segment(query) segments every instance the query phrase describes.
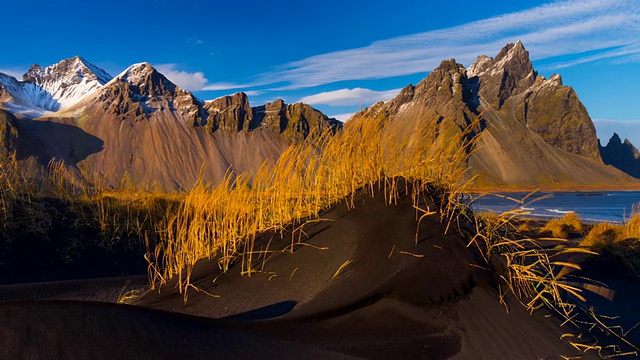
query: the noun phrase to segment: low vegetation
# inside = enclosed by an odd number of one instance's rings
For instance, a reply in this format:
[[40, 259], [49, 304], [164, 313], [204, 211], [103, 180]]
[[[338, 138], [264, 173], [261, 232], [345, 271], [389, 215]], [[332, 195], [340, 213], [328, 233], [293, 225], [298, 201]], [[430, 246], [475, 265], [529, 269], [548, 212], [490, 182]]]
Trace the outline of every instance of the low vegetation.
[[570, 236], [575, 235], [581, 236], [583, 231], [583, 225], [579, 216], [574, 212], [569, 212], [561, 218], [555, 218], [548, 221], [540, 231], [543, 234], [548, 234], [554, 238], [568, 239]]
[[633, 232], [640, 217], [632, 216], [625, 226], [597, 223], [581, 241], [579, 236], [570, 241], [566, 239], [571, 235], [579, 235], [588, 230], [576, 214], [570, 213], [559, 219], [552, 219], [541, 227], [536, 237], [531, 237], [532, 230], [526, 217], [529, 213], [521, 207], [525, 200], [515, 200], [514, 209], [501, 214], [482, 213], [475, 216], [476, 226], [479, 230], [471, 242], [484, 251], [486, 259], [501, 275], [505, 288], [501, 288], [501, 302], [507, 297], [507, 293], [514, 294], [529, 311], [544, 307], [578, 327], [593, 333], [599, 332], [626, 344], [630, 350], [623, 351], [618, 346], [579, 341], [582, 335], [566, 334], [574, 348], [584, 352], [593, 351], [603, 358], [614, 358], [627, 355], [638, 355], [640, 348], [629, 342], [623, 329], [612, 323], [616, 320], [599, 314], [585, 302], [584, 290], [606, 297], [612, 297], [612, 292], [604, 284], [572, 273], [583, 266], [573, 260], [601, 256], [606, 252], [616, 256], [615, 263], [625, 263], [630, 269], [640, 269], [639, 247], [632, 248], [628, 245], [640, 243], [628, 238]]
[[591, 230], [580, 243], [581, 246], [590, 248], [599, 253], [603, 256], [612, 258], [612, 263], [623, 266], [636, 276], [640, 276], [640, 208], [636, 207], [622, 225], [618, 224], [600, 223], [593, 226]]
[[45, 169], [32, 162], [18, 162], [13, 154], [0, 158], [0, 256], [1, 282], [38, 281], [78, 276], [112, 276], [144, 270], [145, 261], [141, 259], [147, 248], [153, 246], [156, 230], [155, 225], [171, 207], [158, 196], [146, 194], [138, 189], [124, 189], [115, 192], [82, 182], [60, 162], [51, 162]]

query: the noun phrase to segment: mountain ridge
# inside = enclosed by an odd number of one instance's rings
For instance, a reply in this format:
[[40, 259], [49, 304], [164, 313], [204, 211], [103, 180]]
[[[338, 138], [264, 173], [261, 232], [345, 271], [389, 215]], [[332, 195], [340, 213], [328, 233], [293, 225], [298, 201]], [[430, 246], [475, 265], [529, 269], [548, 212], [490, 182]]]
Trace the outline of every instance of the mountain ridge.
[[[148, 63], [133, 64], [113, 78], [88, 74], [84, 59], [76, 57], [46, 68], [34, 66], [24, 82], [8, 80], [12, 85], [34, 87], [47, 83], [51, 71], [42, 69], [65, 69], [53, 80], [68, 79], [70, 86], [90, 83], [94, 86], [56, 111], [52, 107], [40, 114], [19, 113], [24, 119], [14, 121], [19, 136], [16, 149], [20, 158], [36, 157], [44, 166], [53, 158], [64, 160], [68, 166], [76, 167], [107, 186], [117, 186], [125, 176], [138, 184], [154, 184], [168, 190], [187, 189], [199, 179], [215, 184], [221, 181], [231, 169], [235, 173], [255, 173], [265, 162], [274, 163], [289, 144], [341, 128], [341, 123], [304, 104], [285, 104], [282, 100], [252, 108], [245, 93], [239, 93], [206, 102], [173, 83]], [[16, 91], [12, 88], [3, 93], [4, 106], [10, 110]], [[264, 108], [278, 107], [277, 113], [268, 115]]]
[[468, 162], [468, 178], [473, 180], [474, 189], [510, 189], [514, 190], [537, 189], [638, 188], [640, 183], [626, 174], [602, 162], [594, 125], [573, 89], [563, 85], [559, 75], [547, 79], [537, 74], [522, 43], [518, 42], [504, 46], [495, 59], [484, 55], [467, 68], [453, 59], [444, 61], [416, 86], [407, 86], [392, 100], [374, 105], [359, 112], [356, 116], [382, 116], [388, 119], [387, 128], [390, 133], [411, 136], [419, 129], [420, 119], [437, 118], [443, 134], [459, 132], [479, 117], [480, 126], [477, 143]]
[[[285, 104], [282, 99], [252, 107], [246, 94], [239, 92], [205, 102], [173, 83], [148, 63], [136, 63], [114, 77], [77, 56], [45, 68], [34, 64], [21, 81], [0, 73], [0, 107], [19, 115], [6, 123], [16, 128], [5, 134], [19, 134], [8, 145], [17, 143], [22, 157], [35, 157], [45, 164], [54, 157], [97, 176], [106, 184], [118, 184], [125, 175], [138, 183], [155, 184], [167, 189], [186, 189], [199, 178], [214, 184], [220, 182], [228, 171], [253, 173], [266, 161], [273, 163], [290, 144], [341, 129], [342, 123], [303, 103]], [[518, 42], [506, 45], [494, 58], [482, 54], [468, 68], [454, 60], [445, 60], [417, 85], [408, 85], [392, 100], [375, 104], [358, 112], [357, 116], [382, 116], [387, 118], [386, 131], [400, 137], [414, 136], [421, 119], [437, 117], [444, 135], [460, 131], [481, 115], [477, 146], [469, 160], [469, 176], [476, 176], [475, 188], [538, 188], [557, 189], [575, 187], [620, 187], [639, 186], [637, 182], [610, 166], [605, 166], [593, 123], [574, 90], [563, 84], [561, 76], [556, 74], [547, 79], [536, 72], [522, 43]], [[40, 114], [25, 111], [30, 105], [46, 111]], [[46, 102], [58, 102], [58, 108]], [[32, 97], [30, 92], [43, 91]], [[29, 104], [34, 99], [42, 102]]]

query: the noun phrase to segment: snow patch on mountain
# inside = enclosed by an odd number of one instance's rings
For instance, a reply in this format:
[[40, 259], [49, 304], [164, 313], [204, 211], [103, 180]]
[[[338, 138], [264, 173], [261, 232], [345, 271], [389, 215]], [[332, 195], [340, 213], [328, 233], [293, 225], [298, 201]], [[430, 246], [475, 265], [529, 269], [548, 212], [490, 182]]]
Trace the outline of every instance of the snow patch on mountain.
[[74, 105], [103, 87], [112, 77], [107, 73], [81, 57], [77, 56], [47, 67], [42, 67], [38, 65], [32, 65], [21, 81], [11, 76], [4, 74], [0, 74], [0, 87], [4, 89], [5, 95], [1, 102], [8, 110], [31, 117], [41, 116], [48, 113], [66, 109]]
[[44, 115], [52, 111], [52, 105], [57, 105], [57, 101], [53, 99], [52, 95], [37, 85], [29, 82], [22, 82], [11, 76], [0, 73], [0, 94], [4, 93], [0, 101], [7, 110], [25, 115], [31, 117], [36, 117]]
[[55, 101], [44, 105], [44, 109], [54, 111], [63, 110], [77, 103], [87, 96], [93, 93], [99, 89], [111, 79], [111, 76], [103, 70], [88, 62], [81, 57], [77, 56], [73, 58], [64, 60], [56, 64], [44, 68], [38, 65], [33, 65], [23, 77], [23, 81], [33, 83], [41, 87], [45, 92], [49, 93]]
[[112, 81], [119, 80], [127, 82], [131, 84], [138, 85], [144, 82], [145, 78], [153, 71], [153, 67], [149, 64], [145, 62], [137, 63], [130, 66], [121, 73], [115, 77]]

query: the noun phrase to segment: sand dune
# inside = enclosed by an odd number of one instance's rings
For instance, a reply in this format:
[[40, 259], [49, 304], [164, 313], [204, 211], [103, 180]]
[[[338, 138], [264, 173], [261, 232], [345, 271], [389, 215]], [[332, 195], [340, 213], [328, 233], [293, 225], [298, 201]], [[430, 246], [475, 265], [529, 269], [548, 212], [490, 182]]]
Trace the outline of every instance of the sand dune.
[[[409, 194], [399, 196], [397, 205], [386, 206], [384, 196], [358, 195], [355, 200], [356, 208], [350, 212], [342, 203], [302, 227], [303, 233], [263, 234], [256, 240], [256, 249], [272, 249], [267, 259], [254, 258], [255, 273], [248, 277], [239, 262], [223, 275], [214, 260], [200, 261], [192, 276], [193, 284], [207, 293], [190, 290], [187, 304], [171, 283], [142, 297], [133, 306], [88, 302], [11, 302], [0, 305], [0, 357], [5, 358], [287, 358], [316, 358], [497, 359], [501, 358], [520, 359], [558, 358], [562, 355], [581, 355], [560, 335], [574, 330], [541, 312], [530, 315], [516, 301], [511, 301], [509, 313], [500, 302], [490, 274], [459, 232], [451, 230], [447, 236], [438, 215], [426, 216], [420, 223]], [[437, 210], [435, 199], [425, 198], [422, 205]]]

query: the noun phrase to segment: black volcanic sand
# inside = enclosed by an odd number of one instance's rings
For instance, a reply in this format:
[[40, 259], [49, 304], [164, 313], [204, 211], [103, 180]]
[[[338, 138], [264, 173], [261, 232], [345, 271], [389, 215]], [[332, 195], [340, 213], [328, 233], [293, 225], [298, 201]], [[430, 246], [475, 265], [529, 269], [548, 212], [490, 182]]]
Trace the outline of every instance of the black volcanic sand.
[[[427, 216], [418, 224], [419, 213], [413, 208], [410, 196], [402, 194], [397, 205], [386, 206], [384, 197], [379, 192], [375, 198], [357, 194], [355, 210], [349, 211], [343, 203], [322, 214], [321, 221], [308, 222], [296, 233], [263, 234], [257, 238], [255, 250], [271, 249], [268, 259], [253, 258], [255, 273], [241, 276], [240, 261], [225, 274], [219, 272], [216, 260], [200, 260], [193, 272], [192, 284], [216, 297], [189, 289], [187, 305], [173, 283], [148, 293], [133, 306], [75, 302], [53, 302], [7, 303], [0, 306], [0, 328], [1, 358], [29, 357], [114, 358], [380, 358], [539, 359], [581, 354], [561, 338], [562, 334], [577, 331], [540, 311], [530, 316], [516, 301], [510, 301], [509, 312], [501, 305], [490, 274], [471, 248], [466, 247], [467, 240], [452, 229], [446, 237], [438, 215]], [[423, 202], [436, 209], [433, 199], [425, 198]], [[347, 261], [352, 261], [337, 272]]]

